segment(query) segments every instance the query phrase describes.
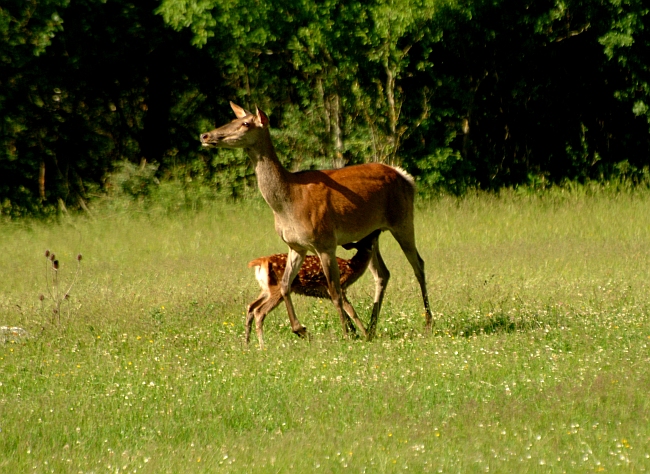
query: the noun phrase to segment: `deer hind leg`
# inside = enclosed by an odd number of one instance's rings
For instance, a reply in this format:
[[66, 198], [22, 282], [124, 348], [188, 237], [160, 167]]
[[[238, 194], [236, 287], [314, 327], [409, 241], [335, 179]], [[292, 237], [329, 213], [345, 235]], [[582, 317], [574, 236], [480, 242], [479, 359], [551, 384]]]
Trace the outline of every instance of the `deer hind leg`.
[[425, 328], [426, 331], [431, 331], [432, 327], [432, 316], [429, 303], [424, 266], [424, 262], [419, 254], [415, 245], [415, 239], [413, 230], [412, 229], [405, 235], [393, 232], [393, 235], [396, 239], [412, 267], [420, 286], [425, 312], [426, 323]]
[[374, 278], [375, 282], [375, 294], [372, 313], [369, 325], [367, 331], [367, 337], [369, 341], [375, 336], [378, 319], [388, 282], [390, 278], [390, 273], [384, 262], [379, 250], [379, 246], [376, 246], [371, 260], [368, 267]]
[[288, 254], [285, 271], [281, 283], [281, 294], [284, 299], [291, 325], [292, 331], [298, 336], [303, 338], [308, 337], [308, 333], [305, 327], [300, 323], [295, 314], [295, 311], [290, 296], [292, 283], [299, 271], [305, 257], [306, 251], [298, 252], [290, 247]]
[[[348, 335], [348, 322], [351, 317], [357, 325], [357, 327], [364, 337], [367, 337], [367, 332], [365, 327], [361, 321], [357, 316], [353, 309], [348, 312], [344, 307], [345, 298], [340, 283], [340, 273], [336, 257], [334, 252], [330, 253], [323, 252], [319, 254], [323, 270], [328, 283], [328, 290], [333, 303], [339, 313], [341, 323], [344, 335]], [[353, 308], [350, 304], [349, 308]]]

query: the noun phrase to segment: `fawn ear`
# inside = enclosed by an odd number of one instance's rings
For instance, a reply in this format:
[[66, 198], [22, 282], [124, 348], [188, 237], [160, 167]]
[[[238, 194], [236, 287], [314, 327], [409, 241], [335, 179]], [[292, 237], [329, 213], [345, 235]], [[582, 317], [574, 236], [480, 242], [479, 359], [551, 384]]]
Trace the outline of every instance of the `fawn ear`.
[[265, 128], [269, 125], [269, 120], [267, 116], [263, 111], [256, 107], [256, 111], [257, 119], [261, 126]]
[[245, 109], [237, 105], [231, 101], [230, 105], [237, 118], [242, 118], [248, 115], [248, 114]]

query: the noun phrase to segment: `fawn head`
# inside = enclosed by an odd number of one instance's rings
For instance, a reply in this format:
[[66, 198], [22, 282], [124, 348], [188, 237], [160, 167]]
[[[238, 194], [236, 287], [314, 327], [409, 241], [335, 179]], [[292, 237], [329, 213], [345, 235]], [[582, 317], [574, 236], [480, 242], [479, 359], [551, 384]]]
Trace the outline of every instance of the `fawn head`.
[[370, 234], [365, 237], [357, 242], [353, 243], [353, 242], [342, 245], [342, 247], [348, 250], [356, 249], [358, 254], [362, 252], [371, 253], [376, 246], [378, 242], [378, 238], [382, 231], [381, 229], [377, 229]]
[[258, 141], [262, 132], [268, 128], [269, 120], [265, 113], [257, 108], [254, 114], [249, 112], [230, 101], [230, 104], [237, 118], [231, 122], [212, 131], [201, 134], [200, 139], [202, 146], [207, 147], [232, 148], [248, 148]]

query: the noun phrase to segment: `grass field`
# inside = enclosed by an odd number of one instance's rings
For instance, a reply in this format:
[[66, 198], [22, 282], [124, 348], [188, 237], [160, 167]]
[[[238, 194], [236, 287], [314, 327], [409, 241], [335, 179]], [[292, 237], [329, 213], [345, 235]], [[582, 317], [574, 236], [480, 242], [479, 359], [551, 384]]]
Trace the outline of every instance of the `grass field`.
[[[93, 217], [72, 217], [55, 224], [26, 221], [0, 224], [0, 326], [24, 328], [26, 335], [5, 329], [0, 335], [0, 472], [140, 473], [217, 472], [644, 472], [650, 468], [650, 193], [587, 193], [558, 191], [542, 197], [510, 194], [421, 203], [417, 210], [417, 241], [427, 269], [428, 285], [436, 323], [433, 335], [422, 334], [424, 320], [419, 291], [411, 270], [392, 237], [383, 234], [379, 242], [392, 276], [374, 342], [342, 339], [336, 312], [330, 302], [294, 297], [298, 314], [313, 336], [310, 343], [292, 335], [283, 306], [265, 321], [266, 351], [243, 345], [244, 307], [259, 294], [253, 272], [245, 266], [252, 258], [286, 249], [273, 230], [272, 214], [263, 202], [217, 204], [200, 212], [169, 215], [153, 210], [98, 210]], [[46, 283], [46, 248], [57, 254], [61, 288], [74, 277], [77, 253], [83, 253], [82, 274], [61, 307], [60, 322], [53, 322], [53, 302]], [[348, 294], [361, 318], [369, 318], [374, 284], [367, 274]]]

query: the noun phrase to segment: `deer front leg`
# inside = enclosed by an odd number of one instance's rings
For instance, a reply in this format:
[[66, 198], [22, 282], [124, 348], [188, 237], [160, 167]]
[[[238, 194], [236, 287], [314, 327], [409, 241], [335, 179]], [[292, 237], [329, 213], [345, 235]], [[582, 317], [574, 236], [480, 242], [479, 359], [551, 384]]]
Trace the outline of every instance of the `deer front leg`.
[[363, 336], [367, 337], [366, 329], [361, 321], [356, 315], [353, 309], [350, 315], [344, 308], [345, 299], [340, 284], [340, 273], [335, 253], [330, 254], [325, 252], [319, 254], [323, 270], [328, 283], [328, 290], [333, 303], [339, 313], [341, 323], [344, 335], [348, 335], [348, 322], [351, 316], [354, 320]]
[[369, 265], [369, 269], [374, 277], [375, 283], [375, 294], [372, 313], [368, 329], [368, 340], [371, 340], [375, 335], [378, 319], [386, 289], [390, 277], [390, 273], [384, 262], [377, 245], [373, 251], [373, 255]]
[[295, 311], [290, 296], [292, 283], [299, 271], [305, 257], [306, 251], [301, 251], [300, 253], [292, 248], [290, 248], [288, 253], [286, 267], [281, 283], [281, 293], [285, 303], [293, 332], [300, 337], [304, 338], [309, 336], [308, 335], [306, 328], [300, 323], [295, 314]]

